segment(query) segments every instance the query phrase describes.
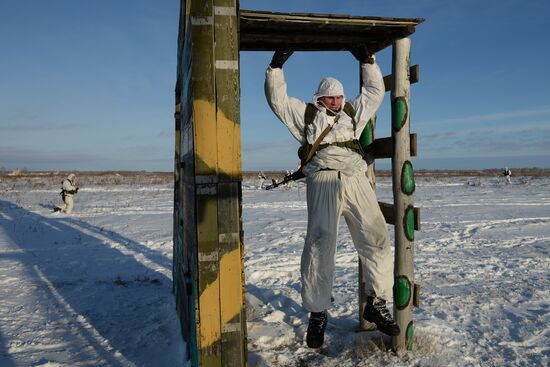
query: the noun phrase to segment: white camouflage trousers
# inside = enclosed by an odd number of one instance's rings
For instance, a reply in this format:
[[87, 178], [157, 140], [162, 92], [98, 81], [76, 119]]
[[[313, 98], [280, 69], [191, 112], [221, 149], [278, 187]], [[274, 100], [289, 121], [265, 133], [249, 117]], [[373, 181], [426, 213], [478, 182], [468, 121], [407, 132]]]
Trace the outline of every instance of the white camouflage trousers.
[[354, 244], [363, 265], [367, 294], [373, 293], [386, 300], [392, 300], [393, 270], [393, 261], [388, 232], [386, 223], [369, 180], [362, 171], [351, 178], [336, 171], [317, 171], [307, 177], [307, 191], [308, 225], [306, 238], [301, 260], [302, 301], [305, 308], [311, 312], [319, 312], [329, 308], [331, 301], [339, 220], [340, 216], [344, 216]]
[[58, 206], [62, 211], [68, 214], [71, 214], [73, 210], [74, 204], [73, 196], [71, 195], [65, 195], [63, 201], [64, 199], [64, 203], [62, 205]]

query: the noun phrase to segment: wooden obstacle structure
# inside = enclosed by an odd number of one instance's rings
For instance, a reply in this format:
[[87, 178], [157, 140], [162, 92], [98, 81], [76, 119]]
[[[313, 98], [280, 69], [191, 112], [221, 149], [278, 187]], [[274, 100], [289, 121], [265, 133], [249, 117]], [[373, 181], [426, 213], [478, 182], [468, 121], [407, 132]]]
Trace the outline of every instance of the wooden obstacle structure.
[[[412, 306], [415, 290], [412, 264], [414, 231], [419, 229], [419, 212], [413, 205], [414, 179], [410, 157], [416, 153], [416, 136], [409, 133], [409, 85], [417, 79], [418, 67], [410, 67], [410, 42], [407, 38], [423, 20], [319, 14], [288, 14], [239, 10], [238, 0], [181, 0], [178, 44], [175, 110], [174, 224], [173, 285], [182, 331], [193, 366], [245, 366], [247, 362], [246, 318], [244, 300], [244, 259], [241, 185], [242, 179], [240, 134], [240, 84], [239, 51], [273, 51], [283, 48], [298, 51], [345, 51], [358, 44], [366, 44], [372, 53], [393, 45], [393, 74], [385, 78], [386, 88], [392, 92], [392, 136], [375, 140], [375, 121], [370, 121], [363, 139], [370, 139], [372, 158], [392, 158], [394, 204], [380, 204], [387, 222], [395, 225], [396, 259], [394, 294], [395, 317], [403, 332], [392, 341], [395, 349], [412, 349], [413, 337]], [[364, 295], [360, 295], [360, 305], [364, 305]]]

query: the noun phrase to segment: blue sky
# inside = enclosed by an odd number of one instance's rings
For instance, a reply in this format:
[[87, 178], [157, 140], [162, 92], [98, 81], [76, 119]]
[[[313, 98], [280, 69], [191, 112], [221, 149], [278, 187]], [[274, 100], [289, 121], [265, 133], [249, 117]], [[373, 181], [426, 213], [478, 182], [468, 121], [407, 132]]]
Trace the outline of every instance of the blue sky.
[[[62, 0], [38, 1], [0, 1], [0, 167], [36, 170], [171, 170], [173, 165], [174, 94], [179, 1], [111, 0], [78, 1]], [[412, 62], [421, 67], [420, 83], [413, 85], [411, 93], [411, 130], [419, 135], [419, 156], [412, 161], [416, 168], [550, 167], [550, 99], [549, 50], [546, 39], [550, 2], [543, 0], [459, 1], [453, 0], [381, 1], [257, 1], [240, 1], [241, 8], [268, 11], [333, 13], [374, 16], [426, 18], [412, 37]], [[242, 52], [241, 57], [241, 130], [243, 150], [243, 169], [248, 170], [294, 168], [297, 162], [297, 144], [284, 127], [272, 114], [263, 97], [263, 77], [272, 53], [260, 52]], [[330, 75], [342, 80], [349, 97], [358, 91], [357, 63], [349, 53], [301, 52], [293, 55], [284, 67], [291, 95], [309, 101], [320, 79]], [[379, 113], [377, 136], [390, 136], [390, 109], [388, 93]], [[386, 49], [378, 54], [378, 61], [385, 75], [391, 72], [391, 49]], [[390, 160], [377, 161], [378, 168], [389, 168]]]

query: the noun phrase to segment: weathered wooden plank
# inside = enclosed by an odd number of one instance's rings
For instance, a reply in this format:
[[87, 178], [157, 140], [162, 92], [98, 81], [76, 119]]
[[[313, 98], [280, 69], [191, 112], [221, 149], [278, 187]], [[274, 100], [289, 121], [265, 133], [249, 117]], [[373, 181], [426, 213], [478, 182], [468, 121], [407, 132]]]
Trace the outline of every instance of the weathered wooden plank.
[[390, 45], [393, 40], [407, 36], [415, 32], [415, 26], [421, 23], [424, 19], [368, 17], [361, 17], [345, 15], [290, 13], [275, 13], [240, 10], [240, 44], [241, 50], [252, 51], [261, 51], [276, 50], [282, 48], [298, 51], [325, 51], [348, 50], [358, 44], [366, 44], [371, 52], [376, 52]]
[[[418, 64], [411, 66], [409, 69], [409, 80], [411, 84], [413, 84], [419, 82], [420, 73], [419, 66], [419, 65]], [[390, 92], [393, 81], [393, 78], [391, 74], [384, 77], [384, 80], [385, 90]]]
[[[372, 146], [367, 147], [367, 154], [372, 153], [375, 159], [379, 159], [392, 158], [394, 149], [393, 145], [393, 141], [392, 137], [385, 137], [383, 138], [375, 139]], [[416, 156], [417, 152], [417, 134], [410, 134], [410, 156]]]
[[[393, 204], [382, 202], [378, 202], [378, 203], [386, 221], [386, 223], [390, 224], [395, 225], [395, 215], [394, 213], [395, 209]], [[414, 206], [414, 217], [415, 215], [414, 224], [414, 229], [417, 231], [421, 230], [420, 212], [420, 208]]]
[[196, 193], [194, 184], [183, 183], [182, 207], [184, 211], [180, 215], [180, 222], [183, 226], [183, 236], [184, 240], [183, 255], [183, 267], [185, 283], [184, 288], [187, 299], [188, 317], [189, 324], [185, 325], [189, 330], [189, 340], [187, 346], [192, 365], [197, 365], [199, 360], [199, 335], [198, 322], [199, 318], [198, 293], [198, 284], [197, 235], [197, 224]]
[[221, 351], [220, 289], [219, 268], [218, 217], [217, 184], [202, 184], [197, 186], [196, 194], [198, 221], [197, 225], [198, 261], [199, 321], [199, 336], [201, 365], [208, 366], [222, 366]]
[[245, 359], [245, 341], [242, 335], [244, 322], [243, 318], [244, 312], [243, 305], [244, 301], [243, 292], [241, 240], [240, 233], [240, 182], [227, 183], [218, 183], [219, 193], [218, 217], [224, 219], [218, 221], [218, 225], [220, 256], [220, 301], [222, 340], [222, 366], [243, 366]]
[[[358, 283], [359, 297], [358, 302], [359, 306], [358, 310], [359, 324], [359, 329], [363, 331], [376, 330], [376, 325], [364, 319], [363, 316], [367, 300], [365, 271], [363, 263], [359, 257], [358, 264]], [[375, 141], [377, 116], [375, 114], [365, 127], [360, 137], [360, 143], [369, 146]], [[376, 186], [375, 162], [373, 161], [368, 163], [367, 177], [374, 191]], [[362, 81], [360, 76], [360, 89], [362, 85]], [[359, 76], [362, 75], [360, 66]], [[364, 215], [368, 215], [366, 212]]]
[[240, 20], [243, 21], [255, 20], [260, 22], [275, 21], [280, 21], [286, 24], [294, 22], [301, 23], [305, 23], [314, 22], [320, 24], [326, 24], [328, 23], [344, 25], [349, 24], [355, 24], [361, 27], [368, 25], [401, 26], [413, 25], [416, 26], [425, 20], [421, 18], [407, 18], [387, 17], [365, 16], [357, 16], [342, 14], [303, 13], [292, 13], [272, 12], [240, 9]]
[[237, 9], [238, 5], [236, 0], [214, 0], [215, 48], [216, 114], [217, 129], [218, 215], [219, 270], [220, 290], [219, 298], [220, 308], [222, 363], [224, 367], [237, 367], [246, 365], [246, 323], [244, 309], [244, 277], [241, 230], [241, 202], [240, 187], [242, 178], [239, 112], [240, 105], [238, 27]]
[[413, 305], [416, 307], [420, 307], [420, 293], [421, 285], [416, 283], [414, 283], [413, 301]]
[[238, 32], [237, 4], [236, 0], [215, 0], [215, 26], [216, 32], [215, 55], [216, 93], [217, 117], [218, 173], [220, 181], [242, 180], [240, 133], [240, 86]]
[[197, 365], [199, 359], [197, 337], [197, 281], [196, 252], [196, 222], [194, 176], [193, 164], [188, 164], [188, 169], [182, 169], [186, 162], [194, 162], [194, 153], [192, 147], [192, 93], [190, 81], [191, 71], [191, 56], [192, 52], [191, 33], [185, 31], [186, 25], [190, 23], [190, 12], [182, 0], [178, 39], [178, 60], [176, 90], [175, 133], [175, 145], [174, 222], [174, 253], [173, 262], [174, 290], [177, 310], [182, 328], [182, 334], [187, 346], [188, 355], [193, 365]]
[[197, 237], [198, 309], [197, 328], [198, 332], [199, 362], [201, 366], [222, 367], [221, 338], [221, 312], [220, 297], [218, 225], [217, 174], [218, 156], [217, 141], [216, 94], [215, 43], [214, 0], [193, 0], [191, 4], [190, 30], [192, 35], [192, 76], [191, 80], [193, 104], [192, 112], [194, 167], [197, 221], [196, 225]]
[[195, 161], [195, 174], [200, 175], [217, 175], [217, 160], [218, 156], [217, 143], [217, 130], [216, 107], [214, 41], [214, 35], [215, 31], [213, 22], [214, 10], [213, 0], [194, 0], [191, 5], [191, 17], [193, 44], [192, 82], [193, 88], [193, 118]]

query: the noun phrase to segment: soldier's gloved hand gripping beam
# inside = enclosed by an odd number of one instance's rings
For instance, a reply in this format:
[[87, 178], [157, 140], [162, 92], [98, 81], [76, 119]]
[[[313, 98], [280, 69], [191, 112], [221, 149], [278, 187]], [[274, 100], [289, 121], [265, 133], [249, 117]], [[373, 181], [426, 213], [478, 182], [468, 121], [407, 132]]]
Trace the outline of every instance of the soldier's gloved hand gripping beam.
[[270, 65], [271, 68], [282, 68], [283, 65], [293, 53], [295, 51], [276, 51], [273, 56]]

